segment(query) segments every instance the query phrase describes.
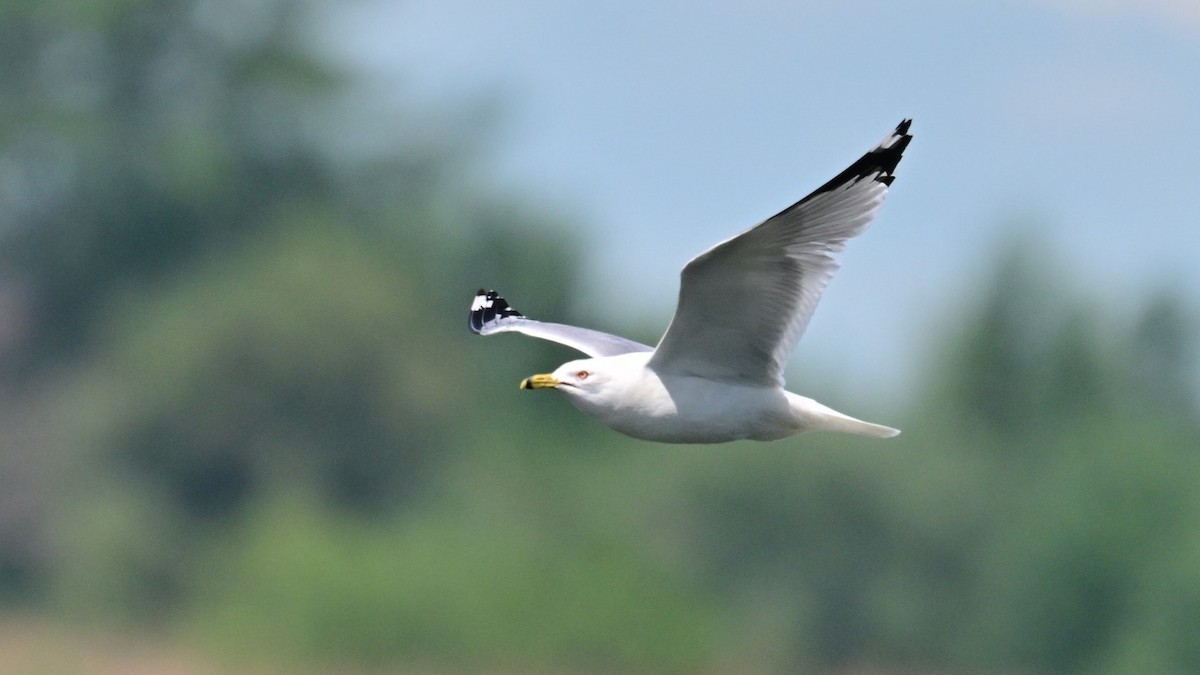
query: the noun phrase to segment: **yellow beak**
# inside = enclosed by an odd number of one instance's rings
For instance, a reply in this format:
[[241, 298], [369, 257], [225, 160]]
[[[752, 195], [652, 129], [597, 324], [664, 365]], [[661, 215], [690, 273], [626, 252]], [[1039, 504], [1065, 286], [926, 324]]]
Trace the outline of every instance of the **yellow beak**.
[[552, 374], [536, 374], [521, 381], [520, 385], [520, 389], [534, 389], [555, 388], [560, 385], [560, 381], [555, 378]]

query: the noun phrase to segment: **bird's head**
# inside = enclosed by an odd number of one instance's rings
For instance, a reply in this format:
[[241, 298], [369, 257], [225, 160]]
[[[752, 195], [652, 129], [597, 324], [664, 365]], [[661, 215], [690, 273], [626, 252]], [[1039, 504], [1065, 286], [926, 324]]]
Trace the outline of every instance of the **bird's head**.
[[556, 389], [570, 396], [580, 396], [586, 398], [593, 394], [609, 379], [610, 375], [602, 359], [580, 359], [563, 364], [551, 373], [533, 375], [521, 381], [520, 389]]
[[554, 389], [566, 394], [573, 403], [586, 411], [594, 409], [607, 409], [627, 404], [632, 391], [635, 398], [638, 386], [645, 378], [645, 365], [650, 356], [648, 351], [610, 356], [580, 359], [565, 363], [551, 373], [530, 376], [521, 382], [521, 389]]

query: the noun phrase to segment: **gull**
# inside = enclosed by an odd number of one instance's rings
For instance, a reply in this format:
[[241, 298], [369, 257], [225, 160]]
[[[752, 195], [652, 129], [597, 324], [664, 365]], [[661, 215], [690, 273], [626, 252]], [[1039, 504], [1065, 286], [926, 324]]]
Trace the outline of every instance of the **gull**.
[[897, 429], [856, 419], [784, 388], [783, 370], [838, 265], [834, 255], [842, 250], [847, 240], [862, 233], [872, 220], [894, 178], [894, 172], [910, 140], [908, 118], [872, 150], [809, 195], [774, 216], [694, 257], [682, 270], [678, 303], [673, 319], [656, 347], [586, 328], [534, 320], [524, 316], [495, 291], [479, 290], [470, 308], [469, 328], [481, 336], [511, 331], [563, 344], [590, 357], [565, 363], [551, 373], [533, 375], [520, 382], [520, 389], [552, 389], [562, 393], [582, 412], [618, 432], [638, 439], [668, 443], [718, 443], [746, 439], [769, 442], [813, 429], [887, 439], [901, 433]]

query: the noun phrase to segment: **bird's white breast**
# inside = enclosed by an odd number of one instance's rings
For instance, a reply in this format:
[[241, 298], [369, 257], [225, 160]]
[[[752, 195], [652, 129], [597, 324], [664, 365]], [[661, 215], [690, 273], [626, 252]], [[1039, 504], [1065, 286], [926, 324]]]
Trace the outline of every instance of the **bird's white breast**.
[[790, 435], [798, 430], [792, 419], [786, 394], [782, 389], [740, 385], [687, 376], [661, 375], [643, 364], [648, 356], [639, 354], [606, 383], [602, 391], [591, 397], [573, 395], [569, 398], [581, 411], [621, 433], [644, 440], [678, 443], [711, 443], [742, 439], [771, 440]]

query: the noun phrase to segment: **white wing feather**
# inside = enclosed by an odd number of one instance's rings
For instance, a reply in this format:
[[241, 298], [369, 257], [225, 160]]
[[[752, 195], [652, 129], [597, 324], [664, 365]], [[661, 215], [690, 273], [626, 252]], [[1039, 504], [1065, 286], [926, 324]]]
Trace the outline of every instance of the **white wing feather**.
[[525, 317], [494, 291], [480, 289], [472, 304], [468, 325], [473, 332], [482, 335], [489, 335], [501, 332], [518, 332], [533, 337], [559, 343], [577, 350], [591, 357], [611, 356], [634, 352], [652, 352], [652, 347], [618, 336], [594, 330], [562, 324], [537, 321]]
[[677, 311], [649, 364], [657, 372], [696, 376], [714, 380], [773, 386], [783, 385], [783, 369], [838, 264], [833, 256], [842, 250], [846, 241], [864, 231], [882, 202], [902, 154], [909, 142], [907, 119], [878, 146], [826, 184], [784, 211], [743, 233], [718, 244], [690, 261], [683, 270]]

